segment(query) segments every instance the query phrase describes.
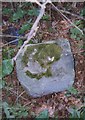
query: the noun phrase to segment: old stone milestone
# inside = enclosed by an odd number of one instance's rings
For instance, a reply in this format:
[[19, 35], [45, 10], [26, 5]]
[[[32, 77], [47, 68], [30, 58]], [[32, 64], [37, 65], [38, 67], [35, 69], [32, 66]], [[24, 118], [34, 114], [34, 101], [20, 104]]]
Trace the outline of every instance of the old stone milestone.
[[72, 86], [72, 85], [74, 81], [75, 74], [74, 69], [74, 61], [70, 46], [69, 41], [66, 39], [59, 39], [55, 41], [44, 42], [37, 44], [30, 44], [26, 45], [22, 52], [18, 57], [16, 61], [16, 65], [17, 77], [21, 84], [30, 96], [35, 97], [40, 97], [44, 95], [51, 94], [51, 93], [63, 91], [67, 89]]

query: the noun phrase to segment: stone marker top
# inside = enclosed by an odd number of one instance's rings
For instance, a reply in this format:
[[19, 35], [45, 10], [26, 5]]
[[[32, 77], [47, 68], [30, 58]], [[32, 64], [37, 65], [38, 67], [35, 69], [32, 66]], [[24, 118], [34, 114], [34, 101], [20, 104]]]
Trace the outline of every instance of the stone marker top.
[[24, 66], [24, 70], [29, 77], [38, 79], [38, 80], [44, 76], [48, 77], [53, 75], [52, 74], [50, 67], [51, 68], [52, 63], [60, 59], [62, 49], [61, 51], [61, 47], [60, 47], [55, 43], [48, 44], [50, 43], [45, 44], [47, 43], [43, 44], [44, 43], [40, 44], [38, 46], [38, 44], [27, 46], [26, 47], [26, 51], [25, 49], [24, 54], [22, 58], [22, 63], [23, 61], [25, 68]]
[[[44, 95], [50, 94], [56, 92], [62, 91], [68, 89], [73, 84], [75, 76], [74, 67], [74, 61], [70, 46], [69, 41], [66, 39], [60, 39], [55, 41], [59, 46], [55, 45], [60, 49], [58, 59], [55, 59], [56, 54], [55, 56], [54, 54], [55, 52], [55, 48], [50, 49], [50, 47], [42, 49], [41, 50], [43, 44], [44, 45], [46, 44], [44, 43], [39, 44], [41, 49], [39, 52], [38, 50], [40, 49], [36, 48], [36, 45], [28, 45], [23, 49], [23, 51], [18, 58], [16, 62], [16, 67], [17, 75], [18, 79], [27, 92], [27, 93], [33, 97], [40, 97]], [[29, 50], [28, 54], [24, 52], [28, 49], [28, 48], [28, 46], [35, 46], [35, 48], [32, 47], [29, 47], [30, 48], [33, 50], [31, 51]], [[55, 43], [55, 42], [51, 41], [46, 43], [49, 46]], [[46, 54], [45, 55], [42, 61], [42, 59], [39, 59], [43, 57], [42, 56], [43, 50], [46, 50], [44, 54]], [[27, 57], [29, 59], [26, 59], [23, 61], [23, 56]], [[52, 56], [48, 57], [47, 54], [47, 52]], [[35, 58], [35, 54], [37, 54], [37, 58], [36, 56]], [[48, 49], [51, 53], [51, 54], [48, 51]], [[40, 56], [39, 58], [39, 54], [41, 54]], [[23, 62], [25, 63], [23, 65]], [[47, 65], [48, 67], [45, 66]], [[34, 59], [36, 58], [36, 60]], [[39, 63], [40, 61], [40, 65]]]

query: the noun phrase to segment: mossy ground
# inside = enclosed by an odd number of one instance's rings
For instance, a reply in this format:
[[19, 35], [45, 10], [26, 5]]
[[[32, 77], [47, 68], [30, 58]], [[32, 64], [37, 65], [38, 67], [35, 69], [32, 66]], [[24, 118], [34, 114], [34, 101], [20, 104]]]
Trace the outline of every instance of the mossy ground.
[[61, 49], [57, 44], [53, 43], [51, 44], [41, 44], [37, 45], [37, 44], [32, 46], [28, 46], [28, 47], [24, 54], [22, 58], [22, 61], [24, 64], [26, 66], [29, 60], [30, 56], [31, 56], [34, 62], [37, 61], [43, 68], [47, 68], [47, 71], [45, 73], [37, 74], [33, 74], [29, 71], [26, 71], [26, 74], [32, 78], [36, 78], [39, 79], [43, 77], [41, 76], [46, 76], [47, 77], [52, 76], [51, 69], [50, 70], [50, 65], [55, 61], [59, 60], [60, 58], [61, 53]]

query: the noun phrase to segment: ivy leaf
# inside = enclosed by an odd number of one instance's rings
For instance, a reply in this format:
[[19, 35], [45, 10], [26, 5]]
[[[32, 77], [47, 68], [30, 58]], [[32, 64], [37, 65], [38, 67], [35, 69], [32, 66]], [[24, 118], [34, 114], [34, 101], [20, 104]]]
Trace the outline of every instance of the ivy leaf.
[[21, 29], [19, 31], [20, 34], [23, 34], [26, 30], [30, 30], [32, 26], [32, 24], [28, 23], [30, 24], [27, 23], [23, 25], [22, 25]]
[[19, 34], [23, 34], [24, 32], [31, 29], [32, 25], [31, 21], [33, 20], [31, 18], [30, 20], [23, 24], [20, 30], [19, 29]]
[[39, 12], [39, 9], [35, 8], [34, 8], [30, 10], [28, 10], [28, 15], [33, 16], [38, 16]]
[[5, 82], [6, 81], [2, 80], [0, 82], [0, 89], [4, 88], [5, 86]]
[[8, 15], [12, 14], [12, 9], [7, 8], [3, 8], [2, 13], [3, 11], [3, 15]]
[[85, 6], [81, 11], [80, 15], [83, 16], [85, 16]]
[[76, 37], [76, 35], [72, 34], [71, 33], [71, 38], [75, 39]]
[[23, 17], [26, 13], [24, 10], [20, 9], [18, 9], [16, 13], [13, 14], [13, 21], [15, 21], [19, 19], [23, 18]]
[[48, 110], [45, 110], [41, 112], [40, 113], [36, 118], [35, 120], [39, 120], [39, 118], [43, 120], [45, 119], [46, 120], [50, 119], [49, 118], [48, 114]]
[[80, 40], [83, 36], [80, 31], [76, 28], [71, 28], [70, 30], [71, 36], [70, 34], [71, 38], [75, 39]]
[[80, 116], [80, 111], [79, 111], [75, 108], [69, 108], [68, 110], [70, 114], [70, 118], [80, 118], [81, 114]]
[[49, 20], [50, 18], [48, 14], [45, 14], [42, 18], [42, 20]]
[[6, 77], [5, 76], [10, 74], [13, 70], [13, 66], [14, 64], [12, 59], [5, 59], [7, 60], [3, 60], [2, 63], [2, 77]]
[[7, 119], [12, 118], [16, 118], [12, 115], [10, 115], [10, 109], [11, 109], [8, 104], [9, 103], [5, 102], [3, 104], [3, 108], [6, 115], [6, 118], [9, 118]]
[[81, 112], [80, 110], [81, 114], [81, 118], [84, 118], [84, 120], [85, 120], [85, 107], [84, 105], [82, 108], [81, 106]]
[[78, 92], [74, 87], [70, 87], [68, 90], [68, 92], [74, 95], [78, 94]]
[[16, 118], [23, 118], [21, 117], [26, 118], [28, 116], [28, 112], [27, 109], [19, 104], [16, 105], [11, 107], [10, 111], [15, 117]]
[[76, 28], [74, 28], [74, 32], [77, 36], [77, 34], [81, 34], [81, 32]]
[[74, 22], [77, 26], [81, 24], [83, 22], [81, 20], [77, 20]]
[[0, 79], [2, 79], [2, 63], [0, 63]]
[[18, 47], [19, 47], [23, 44], [23, 40], [21, 39], [19, 39], [18, 42]]
[[78, 37], [75, 39], [79, 40], [82, 38]]

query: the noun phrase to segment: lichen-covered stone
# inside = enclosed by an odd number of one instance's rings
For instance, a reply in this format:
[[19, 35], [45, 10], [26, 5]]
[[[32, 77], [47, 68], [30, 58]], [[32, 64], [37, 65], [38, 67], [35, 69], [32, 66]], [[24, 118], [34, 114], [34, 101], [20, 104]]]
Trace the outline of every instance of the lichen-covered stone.
[[74, 81], [75, 74], [74, 69], [74, 61], [73, 57], [68, 40], [64, 39], [59, 39], [59, 40], [47, 42], [46, 43], [42, 43], [34, 45], [32, 44], [28, 45], [24, 48], [22, 52], [19, 56], [16, 62], [16, 66], [17, 76], [19, 80], [22, 85], [26, 90], [28, 94], [34, 97], [40, 97], [44, 95], [50, 94], [50, 93], [62, 91], [68, 89], [68, 87], [72, 86], [72, 85]]
[[37, 45], [39, 44], [31, 45], [29, 45], [24, 52], [24, 54], [22, 58], [22, 62], [24, 63], [25, 67], [24, 69], [26, 73], [26, 75], [30, 76], [29, 77], [38, 79], [38, 80], [44, 76], [48, 77], [52, 76], [51, 67], [50, 67], [53, 62], [58, 60], [60, 59], [61, 51], [61, 46], [60, 48], [57, 44], [53, 43], [49, 44], [44, 44], [40, 43], [42, 44]]

